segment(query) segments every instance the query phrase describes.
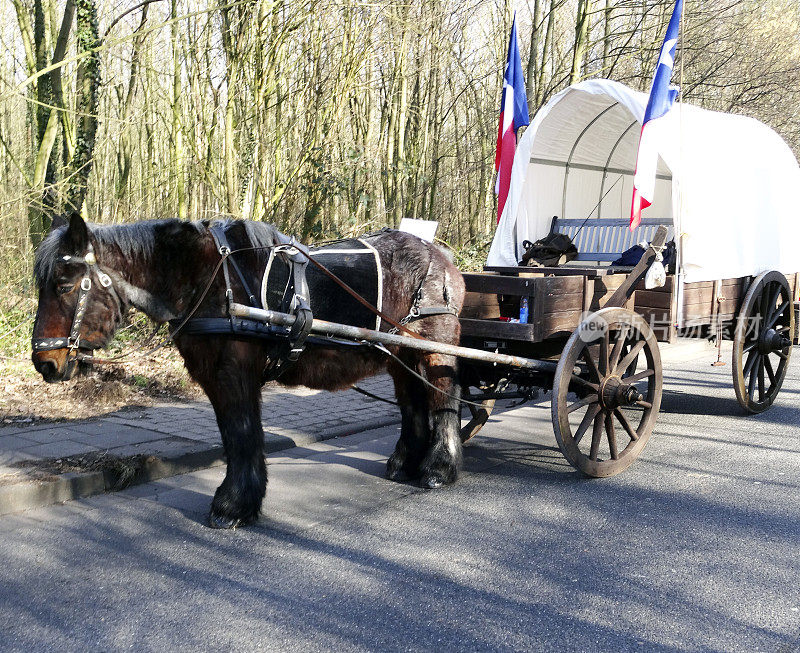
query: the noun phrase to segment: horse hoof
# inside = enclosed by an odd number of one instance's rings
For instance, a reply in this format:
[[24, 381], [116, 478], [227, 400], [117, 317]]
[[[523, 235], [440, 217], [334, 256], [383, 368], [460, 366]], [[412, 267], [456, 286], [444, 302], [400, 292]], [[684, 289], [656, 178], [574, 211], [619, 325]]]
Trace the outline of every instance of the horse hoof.
[[208, 526], [214, 529], [225, 529], [232, 530], [243, 524], [242, 519], [227, 517], [210, 513], [207, 520]]
[[399, 482], [408, 482], [412, 478], [401, 468], [387, 468], [386, 474], [386, 478], [392, 481]]
[[422, 478], [421, 483], [422, 487], [429, 489], [437, 489], [445, 486], [447, 483], [441, 475], [437, 473], [429, 473]]

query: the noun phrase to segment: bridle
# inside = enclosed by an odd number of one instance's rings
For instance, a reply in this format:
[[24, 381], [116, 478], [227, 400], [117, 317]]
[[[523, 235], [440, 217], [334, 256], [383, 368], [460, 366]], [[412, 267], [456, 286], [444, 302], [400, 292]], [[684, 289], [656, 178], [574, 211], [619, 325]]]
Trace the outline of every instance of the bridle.
[[82, 342], [80, 338], [80, 328], [86, 312], [89, 292], [92, 287], [91, 273], [94, 271], [101, 286], [109, 291], [119, 306], [123, 304], [114, 289], [111, 277], [98, 266], [93, 247], [90, 243], [84, 256], [77, 256], [65, 255], [60, 259], [65, 262], [85, 265], [86, 269], [79, 286], [78, 297], [75, 312], [68, 337], [32, 338], [32, 348], [34, 353], [68, 348], [68, 359], [81, 358], [80, 348], [92, 350], [102, 346], [97, 343]]

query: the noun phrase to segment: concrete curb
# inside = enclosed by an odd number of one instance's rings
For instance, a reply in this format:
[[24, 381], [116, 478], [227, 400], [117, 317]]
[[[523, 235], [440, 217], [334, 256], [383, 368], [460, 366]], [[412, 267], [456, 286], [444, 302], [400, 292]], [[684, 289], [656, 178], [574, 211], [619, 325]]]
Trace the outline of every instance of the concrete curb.
[[[222, 446], [210, 446], [174, 456], [160, 457], [152, 455], [143, 458], [132, 479], [122, 487], [118, 487], [119, 479], [116, 474], [100, 471], [62, 474], [52, 480], [21, 482], [0, 487], [0, 516], [122, 489], [168, 477], [200, 470], [224, 463]], [[374, 419], [365, 425], [344, 425], [322, 431], [316, 435], [301, 433], [291, 436], [277, 436], [268, 433], [265, 439], [265, 453], [269, 454], [288, 449], [391, 425], [400, 423], [399, 416], [387, 416], [382, 419]]]

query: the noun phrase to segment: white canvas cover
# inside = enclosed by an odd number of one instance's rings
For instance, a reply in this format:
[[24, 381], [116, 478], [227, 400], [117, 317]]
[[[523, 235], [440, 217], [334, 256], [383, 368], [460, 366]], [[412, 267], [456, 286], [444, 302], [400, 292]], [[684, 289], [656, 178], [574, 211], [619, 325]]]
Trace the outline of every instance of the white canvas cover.
[[[643, 212], [643, 218], [672, 218], [682, 251], [684, 282], [741, 277], [773, 269], [785, 272], [800, 271], [800, 168], [790, 148], [774, 130], [751, 118], [710, 111], [686, 104], [676, 104], [658, 129], [659, 161], [655, 203]], [[571, 218], [629, 218], [639, 134], [648, 96], [611, 80], [589, 80], [570, 87], [555, 96], [538, 112], [520, 140], [516, 153], [507, 208], [497, 229], [486, 264], [492, 266], [515, 266], [523, 239], [533, 241], [547, 234], [552, 216]]]

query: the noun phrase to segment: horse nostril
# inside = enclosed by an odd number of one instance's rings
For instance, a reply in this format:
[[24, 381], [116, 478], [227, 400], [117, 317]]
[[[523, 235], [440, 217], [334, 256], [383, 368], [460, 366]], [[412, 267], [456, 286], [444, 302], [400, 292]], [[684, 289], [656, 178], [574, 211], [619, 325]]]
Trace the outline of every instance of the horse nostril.
[[42, 362], [37, 362], [36, 367], [45, 380], [51, 379], [56, 375], [58, 370], [56, 364], [51, 361], [44, 361]]

